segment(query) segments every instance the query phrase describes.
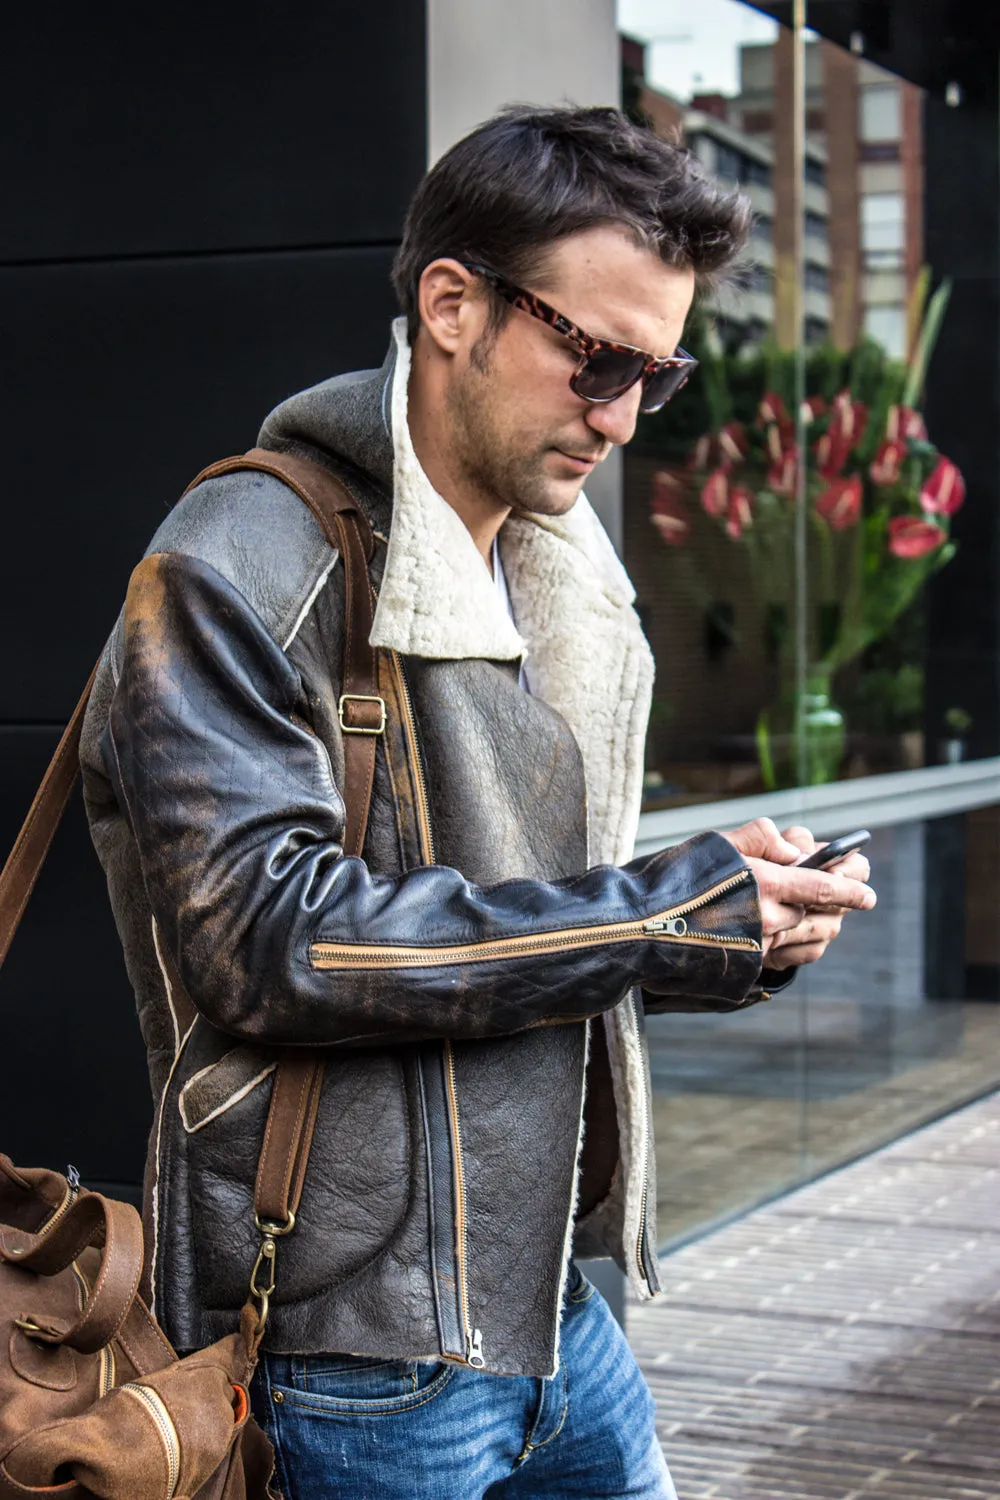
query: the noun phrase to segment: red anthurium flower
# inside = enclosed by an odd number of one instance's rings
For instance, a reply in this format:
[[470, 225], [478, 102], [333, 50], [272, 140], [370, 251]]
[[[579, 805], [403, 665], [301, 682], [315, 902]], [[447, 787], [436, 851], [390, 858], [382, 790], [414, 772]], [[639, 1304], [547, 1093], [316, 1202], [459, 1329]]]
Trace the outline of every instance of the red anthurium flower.
[[835, 431], [831, 421], [831, 428], [813, 445], [819, 474], [826, 479], [834, 479], [839, 475], [850, 454], [852, 444], [839, 432]]
[[710, 516], [721, 517], [726, 514], [729, 502], [729, 474], [726, 466], [720, 466], [711, 473], [701, 491], [701, 501], [704, 509]]
[[688, 468], [694, 471], [702, 471], [708, 468], [711, 461], [715, 444], [715, 440], [712, 434], [703, 434], [694, 445], [688, 461]]
[[880, 446], [870, 467], [870, 475], [874, 483], [881, 486], [893, 484], [898, 480], [905, 449], [900, 441], [886, 441]]
[[816, 511], [836, 530], [844, 530], [856, 524], [860, 518], [862, 497], [862, 482], [860, 476], [855, 475], [849, 478], [835, 480], [816, 500]]
[[654, 475], [651, 505], [651, 521], [657, 529], [663, 541], [670, 545], [677, 546], [684, 545], [690, 530], [690, 522], [681, 497], [685, 487], [678, 477], [668, 471], [660, 471]]
[[772, 391], [767, 391], [761, 401], [758, 409], [757, 420], [758, 425], [775, 424], [783, 427], [789, 420], [787, 409], [780, 395]]
[[916, 516], [903, 515], [891, 518], [888, 524], [889, 549], [895, 556], [905, 559], [917, 559], [935, 550], [945, 541], [945, 533], [941, 527]]
[[942, 456], [920, 492], [920, 503], [926, 514], [952, 515], [961, 507], [965, 498], [965, 483], [960, 471], [951, 461]]
[[815, 450], [818, 468], [824, 478], [835, 478], [840, 474], [850, 453], [862, 440], [867, 422], [867, 409], [861, 402], [853, 402], [849, 391], [844, 390], [833, 400], [827, 432], [818, 440]]
[[782, 429], [776, 424], [772, 423], [767, 426], [765, 433], [765, 440], [767, 452], [772, 464], [780, 464], [788, 446]]
[[749, 441], [745, 430], [742, 424], [735, 422], [728, 424], [721, 429], [718, 436], [719, 447], [724, 460], [731, 462], [738, 462], [745, 458], [749, 449]]
[[732, 539], [739, 539], [744, 529], [752, 525], [752, 509], [753, 497], [750, 491], [738, 486], [733, 488], [730, 494], [726, 530]]
[[890, 441], [904, 441], [909, 439], [926, 440], [928, 435], [922, 416], [919, 412], [912, 408], [900, 406], [892, 406], [889, 411], [886, 424], [886, 438]]
[[783, 455], [778, 462], [771, 467], [768, 473], [768, 485], [774, 493], [789, 497], [794, 497], [797, 487], [797, 450], [793, 448]]
[[862, 402], [853, 402], [849, 390], [844, 390], [835, 397], [831, 410], [830, 429], [849, 443], [850, 447], [855, 447], [862, 440], [867, 422], [867, 409]]

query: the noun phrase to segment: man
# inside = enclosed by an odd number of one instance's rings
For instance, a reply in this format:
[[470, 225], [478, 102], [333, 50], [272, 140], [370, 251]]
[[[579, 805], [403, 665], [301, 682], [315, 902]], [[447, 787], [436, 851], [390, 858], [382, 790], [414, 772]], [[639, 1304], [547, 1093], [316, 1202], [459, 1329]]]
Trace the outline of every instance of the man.
[[413, 784], [403, 791], [380, 739], [363, 858], [345, 855], [344, 570], [310, 514], [278, 477], [232, 472], [196, 485], [164, 523], [135, 574], [90, 707], [83, 755], [89, 808], [139, 1004], [158, 1109], [148, 1173], [151, 1290], [159, 1319], [178, 1348], [193, 1349], [234, 1326], [261, 1243], [254, 1225], [253, 1186], [278, 1048], [321, 1049], [326, 1070], [300, 1206], [279, 1249], [255, 1408], [277, 1447], [277, 1481], [287, 1497], [672, 1496], [653, 1428], [651, 1398], [607, 1306], [573, 1267], [570, 1254], [613, 1255], [641, 1297], [658, 1290], [644, 1009], [733, 1009], [761, 998], [777, 974], [820, 957], [847, 909], [874, 905], [862, 857], [829, 874], [789, 868], [813, 838], [761, 821], [632, 863], [652, 667], [623, 570], [580, 490], [589, 472], [680, 384], [691, 366], [677, 348], [696, 285], [725, 269], [748, 234], [748, 205], [710, 185], [689, 155], [631, 126], [616, 110], [513, 110], [486, 123], [441, 160], [416, 191], [393, 276], [403, 310], [383, 370], [342, 376], [292, 398], [267, 417], [258, 444], [320, 464], [345, 482], [375, 532], [373, 645], [400, 666]]

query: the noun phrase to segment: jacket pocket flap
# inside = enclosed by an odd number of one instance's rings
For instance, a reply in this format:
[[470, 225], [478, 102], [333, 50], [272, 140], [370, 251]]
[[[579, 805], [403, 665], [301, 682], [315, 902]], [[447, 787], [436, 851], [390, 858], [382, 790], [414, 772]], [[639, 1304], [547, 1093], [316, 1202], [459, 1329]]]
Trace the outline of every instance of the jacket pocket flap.
[[222, 1058], [197, 1072], [186, 1083], [180, 1093], [178, 1105], [184, 1129], [190, 1134], [196, 1132], [244, 1098], [276, 1069], [276, 1061], [265, 1050], [248, 1045], [242, 1045], [226, 1053]]

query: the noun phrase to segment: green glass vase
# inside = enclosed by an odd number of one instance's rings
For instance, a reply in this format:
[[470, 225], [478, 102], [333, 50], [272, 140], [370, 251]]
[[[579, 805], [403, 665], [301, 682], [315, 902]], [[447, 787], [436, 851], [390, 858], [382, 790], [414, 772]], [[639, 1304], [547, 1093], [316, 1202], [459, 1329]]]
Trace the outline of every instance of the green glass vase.
[[812, 669], [807, 675], [801, 714], [796, 713], [796, 692], [794, 686], [786, 688], [774, 708], [762, 711], [757, 722], [756, 736], [758, 756], [763, 781], [768, 790], [829, 783], [838, 779], [845, 746], [845, 722], [842, 714], [830, 699], [830, 673], [822, 669]]

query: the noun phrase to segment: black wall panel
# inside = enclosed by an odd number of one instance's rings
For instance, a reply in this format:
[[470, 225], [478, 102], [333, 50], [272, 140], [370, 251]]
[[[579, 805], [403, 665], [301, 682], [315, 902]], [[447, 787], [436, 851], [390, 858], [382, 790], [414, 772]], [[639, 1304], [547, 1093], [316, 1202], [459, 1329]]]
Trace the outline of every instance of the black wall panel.
[[[0, 129], [4, 143], [4, 213], [0, 229], [0, 336], [5, 452], [0, 522], [0, 858], [14, 836], [64, 722], [119, 608], [128, 575], [164, 513], [199, 467], [252, 444], [266, 411], [288, 394], [335, 373], [381, 362], [394, 309], [387, 278], [403, 212], [426, 158], [425, 8], [421, 0], [305, 0], [277, 9], [256, 3], [80, 6], [58, 0], [5, 15]], [[77, 1165], [90, 1184], [138, 1185], [151, 1109], [143, 1050], [104, 883], [77, 798], [63, 826], [0, 980], [0, 1146], [24, 1164]]]
[[929, 428], [940, 448], [959, 465], [967, 482], [967, 500], [952, 525], [959, 555], [932, 582], [928, 592], [927, 635], [927, 733], [930, 747], [942, 736], [944, 711], [955, 705], [966, 709], [973, 717], [969, 749], [974, 756], [1000, 754], [1000, 508], [996, 499], [1000, 482], [1000, 437], [996, 416], [1000, 401], [1000, 209], [996, 186], [1000, 176], [1000, 102], [995, 71], [992, 91], [954, 109], [929, 96], [925, 113], [926, 187], [926, 257], [936, 276], [953, 278], [953, 293], [929, 373], [926, 409]]
[[392, 251], [354, 249], [146, 260], [0, 270], [0, 367], [6, 365], [6, 417], [11, 435], [4, 475], [3, 545], [0, 549], [0, 721], [56, 721], [67, 718], [118, 611], [127, 578], [163, 515], [195, 473], [214, 459], [252, 446], [264, 415], [286, 395], [338, 371], [381, 364], [394, 307], [388, 282]]
[[[68, 811], [0, 977], [0, 1148], [21, 1164], [76, 1165], [89, 1185], [139, 1183], [152, 1109], [143, 1048], [103, 876], [87, 832], [81, 798], [76, 798]], [[58, 730], [0, 728], [0, 835], [5, 849], [11, 842], [58, 739]]]
[[425, 163], [424, 88], [424, 6], [416, 0], [292, 1], [279, 7], [256, 0], [178, 0], [167, 6], [51, 0], [6, 11], [3, 31], [4, 85], [0, 95], [0, 126], [5, 144], [4, 211], [0, 225], [0, 260], [17, 260], [387, 240], [397, 237], [405, 202]]

